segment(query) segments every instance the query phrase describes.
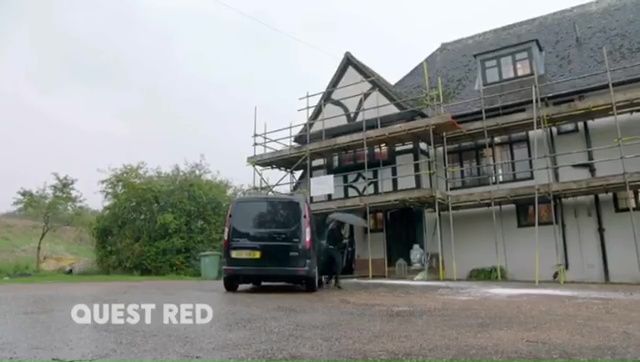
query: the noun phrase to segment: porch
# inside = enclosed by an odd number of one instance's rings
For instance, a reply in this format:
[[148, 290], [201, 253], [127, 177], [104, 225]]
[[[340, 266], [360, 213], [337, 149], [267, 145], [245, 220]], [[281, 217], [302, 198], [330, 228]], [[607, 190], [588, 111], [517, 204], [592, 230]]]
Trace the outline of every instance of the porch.
[[[428, 274], [427, 279], [432, 280], [437, 279], [439, 274], [439, 258], [435, 232], [435, 224], [431, 223], [425, 232], [425, 216], [423, 208], [400, 207], [383, 209], [370, 209], [368, 219], [369, 229], [347, 225], [342, 233], [348, 241], [348, 247], [345, 255], [343, 275], [348, 276], [413, 280], [417, 275], [425, 270], [424, 261], [428, 263]], [[326, 218], [327, 214], [315, 214], [318, 235], [324, 235], [327, 227]], [[412, 266], [411, 251], [415, 244], [422, 250], [424, 255], [419, 266]], [[362, 208], [350, 212], [367, 220], [367, 210]], [[400, 259], [406, 263], [406, 267], [398, 266]]]

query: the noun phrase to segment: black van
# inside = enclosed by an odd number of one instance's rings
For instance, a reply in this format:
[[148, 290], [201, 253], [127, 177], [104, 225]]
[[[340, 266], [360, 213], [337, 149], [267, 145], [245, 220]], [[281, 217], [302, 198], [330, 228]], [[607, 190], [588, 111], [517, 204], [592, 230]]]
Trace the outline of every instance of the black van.
[[309, 205], [302, 195], [273, 195], [247, 196], [236, 199], [230, 207], [224, 232], [223, 253], [223, 282], [226, 291], [235, 292], [241, 284], [259, 285], [263, 282], [281, 282], [303, 285], [308, 292], [315, 292], [318, 288], [318, 246], [315, 241], [313, 224]]

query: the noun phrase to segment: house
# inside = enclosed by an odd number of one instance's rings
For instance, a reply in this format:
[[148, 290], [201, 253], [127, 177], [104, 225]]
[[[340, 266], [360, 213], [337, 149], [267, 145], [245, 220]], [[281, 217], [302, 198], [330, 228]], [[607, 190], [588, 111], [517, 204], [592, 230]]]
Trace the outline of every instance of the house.
[[393, 85], [351, 54], [347, 52], [303, 128], [293, 138], [297, 145], [248, 157], [253, 166], [303, 172], [296, 187], [309, 190], [309, 180], [333, 180], [332, 192], [310, 197], [314, 213], [321, 216], [338, 209], [369, 217], [369, 230], [350, 229], [353, 250], [350, 274], [388, 276], [400, 257], [408, 262], [414, 243], [423, 247], [439, 278], [464, 279], [475, 267], [504, 266], [508, 279], [537, 281], [554, 280], [562, 272], [569, 281], [640, 283], [640, 221], [637, 208], [640, 171], [640, 97], [640, 9], [636, 0], [603, 0], [585, 4], [443, 44]]

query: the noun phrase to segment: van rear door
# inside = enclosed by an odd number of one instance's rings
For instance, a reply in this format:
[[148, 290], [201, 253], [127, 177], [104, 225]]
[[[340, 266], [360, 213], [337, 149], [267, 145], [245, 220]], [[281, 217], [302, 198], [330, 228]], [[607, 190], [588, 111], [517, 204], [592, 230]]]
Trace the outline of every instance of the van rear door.
[[307, 254], [304, 248], [303, 231], [303, 223], [301, 204], [297, 201], [288, 199], [268, 198], [250, 198], [237, 200], [232, 208], [229, 218], [230, 227], [229, 232], [229, 245], [226, 257], [228, 266], [267, 267], [304, 267]]

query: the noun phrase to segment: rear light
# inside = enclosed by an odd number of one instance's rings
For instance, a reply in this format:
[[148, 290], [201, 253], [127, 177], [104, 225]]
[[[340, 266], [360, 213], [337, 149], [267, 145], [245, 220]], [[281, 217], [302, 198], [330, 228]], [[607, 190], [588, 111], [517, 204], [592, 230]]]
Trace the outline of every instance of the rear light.
[[307, 249], [311, 249], [312, 245], [311, 221], [311, 215], [308, 204], [305, 207], [305, 245]]
[[227, 250], [229, 245], [229, 241], [230, 221], [230, 214], [228, 214], [226, 219], [226, 223], [224, 231], [223, 240], [223, 246], [224, 250]]

